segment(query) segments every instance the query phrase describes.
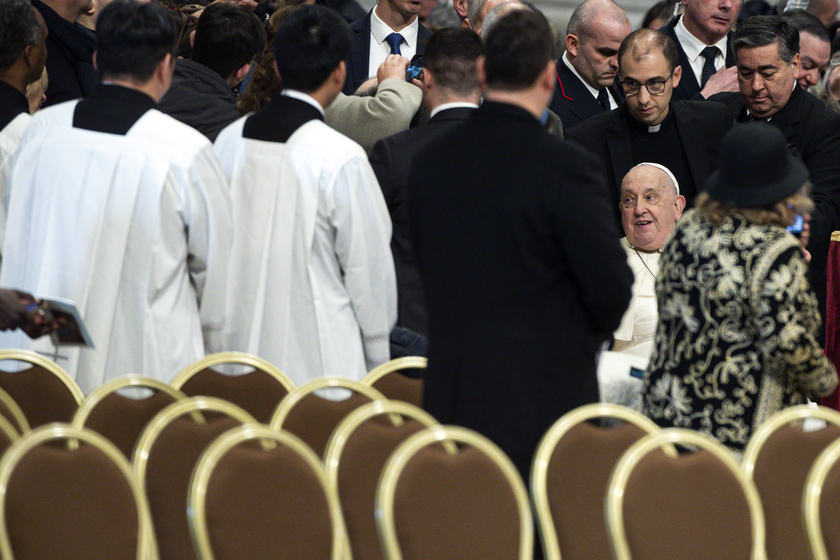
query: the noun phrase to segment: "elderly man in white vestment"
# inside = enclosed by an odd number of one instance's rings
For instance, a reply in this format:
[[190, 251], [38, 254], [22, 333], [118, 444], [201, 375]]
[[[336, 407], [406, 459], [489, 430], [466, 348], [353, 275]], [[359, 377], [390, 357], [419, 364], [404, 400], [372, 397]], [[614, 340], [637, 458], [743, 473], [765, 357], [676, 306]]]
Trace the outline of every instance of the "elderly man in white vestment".
[[46, 41], [48, 31], [42, 16], [31, 4], [28, 0], [0, 0], [0, 84], [0, 248], [2, 245], [3, 233], [5, 226], [9, 166], [12, 156], [16, 151], [25, 130], [31, 120], [28, 101], [25, 94], [28, 85], [38, 80], [43, 72], [47, 54]]
[[162, 6], [127, 0], [116, 0], [104, 8], [98, 19], [96, 61], [104, 82], [86, 100], [65, 102], [36, 113], [12, 164], [9, 209], [0, 286], [22, 289], [42, 297], [56, 297], [74, 300], [96, 348], [53, 347], [48, 340], [31, 341], [18, 333], [3, 336], [0, 347], [30, 348], [52, 356], [72, 374], [85, 392], [116, 376], [137, 372], [167, 381], [185, 366], [204, 356], [204, 331], [219, 331], [223, 323], [223, 292], [231, 232], [230, 195], [209, 141], [197, 132], [153, 108], [170, 85], [178, 30]]
[[659, 271], [659, 259], [662, 248], [685, 208], [686, 200], [679, 192], [679, 184], [669, 169], [657, 163], [641, 163], [630, 170], [622, 180], [619, 206], [625, 237], [621, 239], [621, 245], [627, 254], [628, 263], [634, 275], [631, 301], [614, 336], [613, 352], [602, 353], [599, 369], [599, 381], [603, 400], [640, 409], [642, 380], [638, 376], [644, 373], [653, 350], [653, 344], [658, 318], [655, 290], [655, 281]]
[[349, 48], [348, 28], [334, 13], [320, 6], [303, 6], [287, 18], [275, 33], [276, 66], [286, 90], [260, 111], [237, 121], [221, 132], [214, 146], [231, 185], [235, 227], [226, 308], [230, 323], [225, 327], [224, 348], [257, 354], [280, 367], [297, 385], [318, 376], [341, 376], [360, 380], [367, 370], [389, 359], [389, 333], [396, 321], [396, 281], [390, 248], [391, 222], [380, 188], [362, 147], [324, 124], [324, 110], [340, 92], [346, 73], [344, 60]]

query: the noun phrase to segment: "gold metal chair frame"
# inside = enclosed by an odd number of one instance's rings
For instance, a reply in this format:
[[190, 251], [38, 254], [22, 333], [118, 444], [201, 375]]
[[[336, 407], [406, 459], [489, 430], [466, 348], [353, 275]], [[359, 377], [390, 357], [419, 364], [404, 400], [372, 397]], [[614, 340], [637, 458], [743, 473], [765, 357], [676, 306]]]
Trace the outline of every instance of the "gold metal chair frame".
[[814, 560], [828, 560], [829, 558], [821, 523], [820, 505], [823, 486], [829, 474], [840, 459], [840, 438], [827, 446], [813, 464], [806, 482], [802, 506], [804, 522]]
[[425, 357], [411, 356], [391, 360], [371, 370], [361, 381], [362, 384], [372, 386], [377, 381], [390, 373], [406, 369], [426, 369], [428, 360]]
[[11, 476], [17, 463], [32, 449], [48, 441], [59, 439], [65, 439], [76, 444], [80, 441], [97, 448], [113, 461], [125, 477], [136, 502], [138, 525], [138, 559], [152, 559], [157, 557], [156, 545], [153, 535], [150, 512], [147, 500], [129, 464], [118, 449], [103, 437], [93, 431], [77, 428], [67, 424], [53, 423], [35, 429], [13, 443], [0, 459], [0, 515], [0, 556], [6, 560], [14, 560], [14, 557], [6, 525], [5, 494]]
[[295, 388], [294, 383], [278, 368], [264, 359], [250, 354], [239, 352], [223, 352], [209, 355], [188, 366], [179, 372], [171, 383], [172, 388], [180, 390], [187, 381], [200, 371], [217, 365], [226, 364], [246, 365], [262, 371], [270, 375], [276, 379], [290, 392]]
[[[6, 419], [11, 423], [15, 433], [19, 436], [24, 434], [30, 431], [30, 426], [23, 412], [15, 400], [4, 390], [0, 387], [0, 400], [8, 409], [12, 417]], [[19, 430], [15, 425], [20, 426]]]
[[292, 390], [278, 405], [272, 417], [270, 424], [275, 430], [281, 430], [284, 422], [297, 403], [310, 394], [318, 390], [328, 388], [343, 388], [367, 397], [374, 401], [378, 400], [387, 401], [387, 398], [375, 389], [356, 381], [344, 378], [332, 377], [325, 377], [312, 380]]
[[189, 398], [180, 391], [163, 382], [156, 379], [134, 374], [124, 376], [114, 379], [93, 390], [82, 402], [73, 418], [72, 425], [78, 428], [82, 428], [91, 414], [99, 403], [112, 393], [128, 387], [143, 387], [172, 396], [177, 402]]
[[[421, 431], [408, 438], [396, 449], [387, 463], [381, 476], [376, 498], [376, 521], [384, 558], [388, 560], [402, 560], [394, 517], [394, 501], [397, 483], [404, 468], [417, 452], [430, 445], [448, 442], [471, 446], [483, 453], [498, 466], [510, 485], [519, 510], [520, 533], [519, 560], [531, 560], [533, 552], [534, 536], [533, 520], [528, 495], [523, 482], [517, 470], [509, 458], [493, 443], [487, 438], [473, 431], [461, 427], [437, 425]], [[457, 453], [457, 450], [448, 447], [447, 451], [451, 454]]]
[[75, 381], [66, 371], [54, 362], [32, 351], [10, 349], [12, 350], [0, 350], [0, 361], [5, 361], [9, 360], [30, 363], [30, 364], [40, 366], [52, 373], [70, 390], [78, 405], [84, 400], [84, 394]]
[[306, 444], [294, 435], [287, 432], [274, 430], [266, 426], [253, 423], [231, 429], [220, 436], [205, 450], [198, 462], [190, 483], [188, 510], [190, 526], [197, 557], [201, 560], [214, 560], [207, 527], [205, 502], [207, 486], [213, 471], [221, 458], [234, 447], [242, 443], [254, 440], [260, 440], [264, 446], [268, 443], [285, 445], [303, 459], [315, 474], [325, 494], [332, 523], [332, 537], [333, 541], [331, 559], [340, 560], [345, 549], [343, 545], [346, 541], [341, 511], [337, 496], [330, 488], [320, 460]]
[[[336, 495], [341, 506], [338, 481], [340, 462], [347, 441], [363, 423], [377, 416], [387, 415], [395, 427], [404, 426], [405, 418], [414, 420], [426, 427], [437, 426], [438, 422], [430, 415], [421, 409], [410, 404], [398, 401], [389, 401], [376, 400], [364, 405], [353, 411], [338, 425], [330, 438], [324, 458], [325, 472], [330, 489]], [[348, 560], [353, 557], [349, 537], [344, 540], [345, 545], [344, 556]]]
[[822, 406], [798, 405], [783, 410], [773, 415], [757, 429], [746, 446], [741, 463], [742, 469], [750, 480], [754, 477], [755, 464], [764, 445], [779, 428], [792, 422], [809, 418], [820, 419], [840, 427], [840, 412]]
[[[544, 435], [537, 448], [532, 465], [531, 474], [531, 497], [539, 526], [546, 560], [561, 560], [561, 553], [554, 520], [550, 508], [547, 484], [549, 464], [557, 444], [572, 428], [585, 421], [602, 418], [614, 418], [638, 427], [649, 434], [656, 433], [661, 430], [656, 424], [643, 415], [627, 407], [610, 403], [595, 403], [579, 407], [562, 416]], [[676, 450], [670, 446], [665, 451], [676, 456]]]
[[750, 514], [751, 523], [752, 551], [750, 556], [752, 560], [765, 560], [765, 521], [759, 496], [754, 482], [744, 474], [731, 451], [715, 440], [698, 432], [676, 428], [669, 428], [644, 437], [629, 448], [616, 465], [611, 478], [606, 500], [606, 518], [615, 560], [632, 560], [623, 520], [623, 505], [625, 488], [632, 471], [647, 454], [657, 449], [676, 444], [694, 446], [708, 452], [719, 460], [733, 475], [744, 492]]

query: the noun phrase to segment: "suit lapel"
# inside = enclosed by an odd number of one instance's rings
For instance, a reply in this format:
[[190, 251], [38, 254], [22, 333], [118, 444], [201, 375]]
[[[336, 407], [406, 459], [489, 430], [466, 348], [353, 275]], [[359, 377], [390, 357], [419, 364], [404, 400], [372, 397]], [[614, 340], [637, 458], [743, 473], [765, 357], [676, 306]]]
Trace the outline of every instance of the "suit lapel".
[[352, 32], [351, 64], [352, 79], [354, 85], [353, 92], [366, 80], [369, 75], [370, 43], [371, 24], [370, 21], [372, 9], [367, 16], [354, 23], [351, 28]]
[[672, 40], [677, 48], [678, 56], [678, 62], [682, 69], [682, 76], [680, 82], [677, 88], [681, 93], [683, 99], [690, 99], [700, 91], [700, 87], [686, 54], [676, 35], [675, 27], [680, 18], [676, 17], [662, 29]]
[[604, 112], [602, 107], [589, 91], [579, 78], [572, 73], [561, 59], [557, 65], [557, 75], [562, 95], [570, 102], [570, 112], [581, 120], [585, 120], [601, 113]]

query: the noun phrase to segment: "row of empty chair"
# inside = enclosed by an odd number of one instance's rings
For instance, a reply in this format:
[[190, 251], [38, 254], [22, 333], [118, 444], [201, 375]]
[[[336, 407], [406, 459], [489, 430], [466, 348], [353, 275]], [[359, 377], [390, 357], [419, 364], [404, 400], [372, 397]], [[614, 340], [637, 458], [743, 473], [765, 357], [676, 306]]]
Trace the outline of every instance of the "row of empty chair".
[[[530, 558], [535, 541], [528, 495], [515, 469], [497, 448], [477, 434], [459, 428], [439, 426], [428, 414], [409, 404], [388, 399], [368, 385], [326, 378], [289, 391], [264, 421], [233, 403], [210, 397], [190, 397], [163, 383], [153, 395], [171, 397], [144, 422], [129, 425], [121, 436], [107, 435], [122, 453], [111, 480], [127, 470], [136, 485], [123, 484], [122, 496], [136, 496], [132, 523], [120, 523], [101, 550], [131, 550], [131, 555], [108, 554], [109, 558], [335, 558], [372, 560], [406, 558]], [[534, 460], [530, 488], [546, 559], [760, 559], [840, 559], [840, 412], [814, 407], [794, 407], [775, 416], [756, 432], [739, 465], [731, 453], [709, 438], [682, 430], [661, 430], [644, 417], [622, 407], [602, 404], [585, 406], [561, 418], [546, 434]], [[26, 538], [21, 526], [69, 533], [75, 547], [98, 534], [64, 522], [59, 502], [38, 510], [30, 488], [45, 471], [24, 477], [26, 491], [13, 483], [14, 464], [34, 452], [48, 457], [55, 471], [72, 462], [58, 450], [89, 449], [103, 439], [83, 426], [107, 433], [116, 423], [94, 425], [94, 414], [114, 393], [103, 389], [95, 404], [92, 393], [73, 416], [74, 426], [52, 425], [30, 432], [25, 412], [11, 399], [0, 398], [0, 431], [8, 431], [14, 443], [0, 461], [0, 486], [4, 493], [0, 513], [2, 558], [69, 558], [58, 549], [44, 551], [39, 538]], [[89, 466], [70, 469], [53, 489], [66, 488], [94, 503], [113, 498], [75, 481]], [[317, 390], [340, 386], [353, 390], [354, 396], [341, 401], [322, 400]], [[827, 428], [804, 433], [796, 424], [805, 417], [825, 420]], [[42, 445], [53, 437], [70, 441], [63, 447]], [[402, 362], [421, 369], [423, 361]], [[195, 372], [215, 366], [198, 363]], [[25, 504], [33, 513], [18, 513]]]

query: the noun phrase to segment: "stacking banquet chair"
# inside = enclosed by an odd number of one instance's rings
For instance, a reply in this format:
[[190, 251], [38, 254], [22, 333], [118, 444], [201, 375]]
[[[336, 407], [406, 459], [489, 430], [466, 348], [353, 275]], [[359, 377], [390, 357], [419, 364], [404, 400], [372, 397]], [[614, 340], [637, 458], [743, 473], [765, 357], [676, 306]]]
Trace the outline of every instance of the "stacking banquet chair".
[[84, 396], [81, 390], [72, 378], [60, 366], [36, 353], [23, 350], [0, 350], [0, 361], [14, 361], [32, 364], [28, 369], [12, 372], [0, 371], [0, 387], [11, 396], [23, 412], [31, 428], [54, 422], [70, 422]]
[[840, 559], [840, 491], [840, 440], [835, 440], [818, 457], [809, 473], [803, 498], [803, 510], [806, 528], [812, 553], [813, 560], [835, 560]]
[[[765, 527], [762, 509], [755, 485], [742, 473], [733, 453], [708, 436], [689, 430], [670, 428], [644, 437], [628, 449], [616, 466], [610, 482], [606, 504], [607, 523], [615, 560], [764, 560]], [[665, 452], [671, 445], [692, 446], [695, 450], [678, 456]]]
[[389, 399], [407, 402], [418, 407], [422, 406], [422, 400], [424, 381], [421, 377], [411, 377], [404, 374], [407, 370], [424, 370], [427, 366], [427, 359], [423, 357], [405, 357], [389, 361], [377, 367], [366, 375], [361, 382], [378, 390]]
[[16, 441], [22, 436], [16, 429], [14, 425], [4, 416], [0, 415], [0, 456]]
[[124, 456], [112, 444], [96, 433], [64, 424], [52, 424], [31, 431], [12, 445], [0, 460], [0, 556], [5, 560], [66, 560], [72, 558], [120, 560], [146, 560], [154, 557], [154, 542], [151, 537], [148, 505]]
[[245, 423], [256, 424], [256, 420], [249, 414], [233, 404], [211, 397], [193, 397], [169, 405], [154, 417], [144, 431], [135, 449], [133, 460], [134, 469], [141, 487], [148, 499], [161, 560], [191, 560], [195, 558], [187, 521], [187, 500], [190, 478], [201, 454], [208, 445], [223, 432]]
[[[146, 426], [155, 415], [170, 404], [187, 398], [183, 393], [158, 380], [137, 375], [129, 375], [121, 378], [114, 379], [91, 392], [81, 404], [73, 419], [73, 425], [79, 428], [85, 427], [102, 435], [119, 448], [130, 461], [136, 444]], [[119, 393], [127, 389], [150, 393], [142, 398], [135, 398]]]
[[19, 406], [11, 396], [4, 390], [0, 388], [0, 415], [7, 419], [11, 423], [17, 434], [22, 435], [29, 431], [30, 427], [25, 415]]
[[533, 552], [533, 523], [527, 492], [516, 468], [500, 449], [484, 437], [470, 430], [449, 426], [435, 426], [414, 434], [399, 446], [386, 464], [377, 492], [376, 519], [384, 556], [387, 560], [414, 560], [423, 559], [458, 560], [531, 560]]
[[189, 520], [197, 558], [203, 560], [340, 560], [344, 538], [341, 514], [337, 498], [328, 488], [320, 459], [298, 437], [260, 425], [244, 425], [227, 432], [214, 441], [202, 455], [192, 479], [189, 498]]
[[[268, 362], [253, 355], [237, 352], [227, 352], [209, 355], [182, 370], [172, 381], [171, 386], [189, 396], [210, 396], [220, 398], [235, 404], [249, 413], [262, 423], [268, 423], [277, 405], [294, 387], [292, 381], [280, 370]], [[249, 373], [231, 375], [220, 372], [214, 367], [229, 364], [254, 368]]]
[[[803, 405], [786, 409], [774, 415], [756, 430], [745, 450], [742, 462], [742, 467], [747, 476], [753, 480], [760, 494], [767, 527], [767, 560], [811, 560], [811, 556], [802, 514], [802, 498], [807, 476], [815, 460], [828, 444], [840, 437], [840, 413], [827, 408]], [[805, 432], [797, 424], [807, 418], [825, 419], [827, 426], [821, 430]]]
[[[278, 430], [282, 429], [295, 435], [305, 442], [319, 457], [323, 457], [330, 437], [338, 424], [352, 411], [369, 402], [387, 399], [375, 389], [349, 379], [329, 377], [312, 380], [291, 391], [277, 407], [271, 420], [271, 426]], [[333, 400], [320, 396], [315, 392], [327, 389], [333, 391], [340, 389], [351, 391], [351, 395], [343, 400]]]
[[375, 523], [375, 501], [377, 485], [385, 464], [396, 447], [408, 437], [427, 427], [437, 425], [436, 421], [427, 413], [415, 406], [400, 401], [373, 401], [353, 411], [338, 425], [329, 441], [324, 461], [328, 480], [331, 489], [339, 498], [342, 510], [349, 549], [344, 556], [356, 560], [380, 560], [382, 556]]
[[[604, 512], [604, 505], [610, 476], [615, 465], [625, 451], [634, 443], [646, 435], [661, 430], [651, 420], [631, 409], [616, 404], [601, 403], [583, 406], [571, 411], [559, 419], [546, 433], [538, 446], [532, 468], [531, 490], [546, 560], [590, 560], [611, 558], [611, 553]], [[590, 422], [599, 419], [621, 420], [621, 423], [602, 427]]]

